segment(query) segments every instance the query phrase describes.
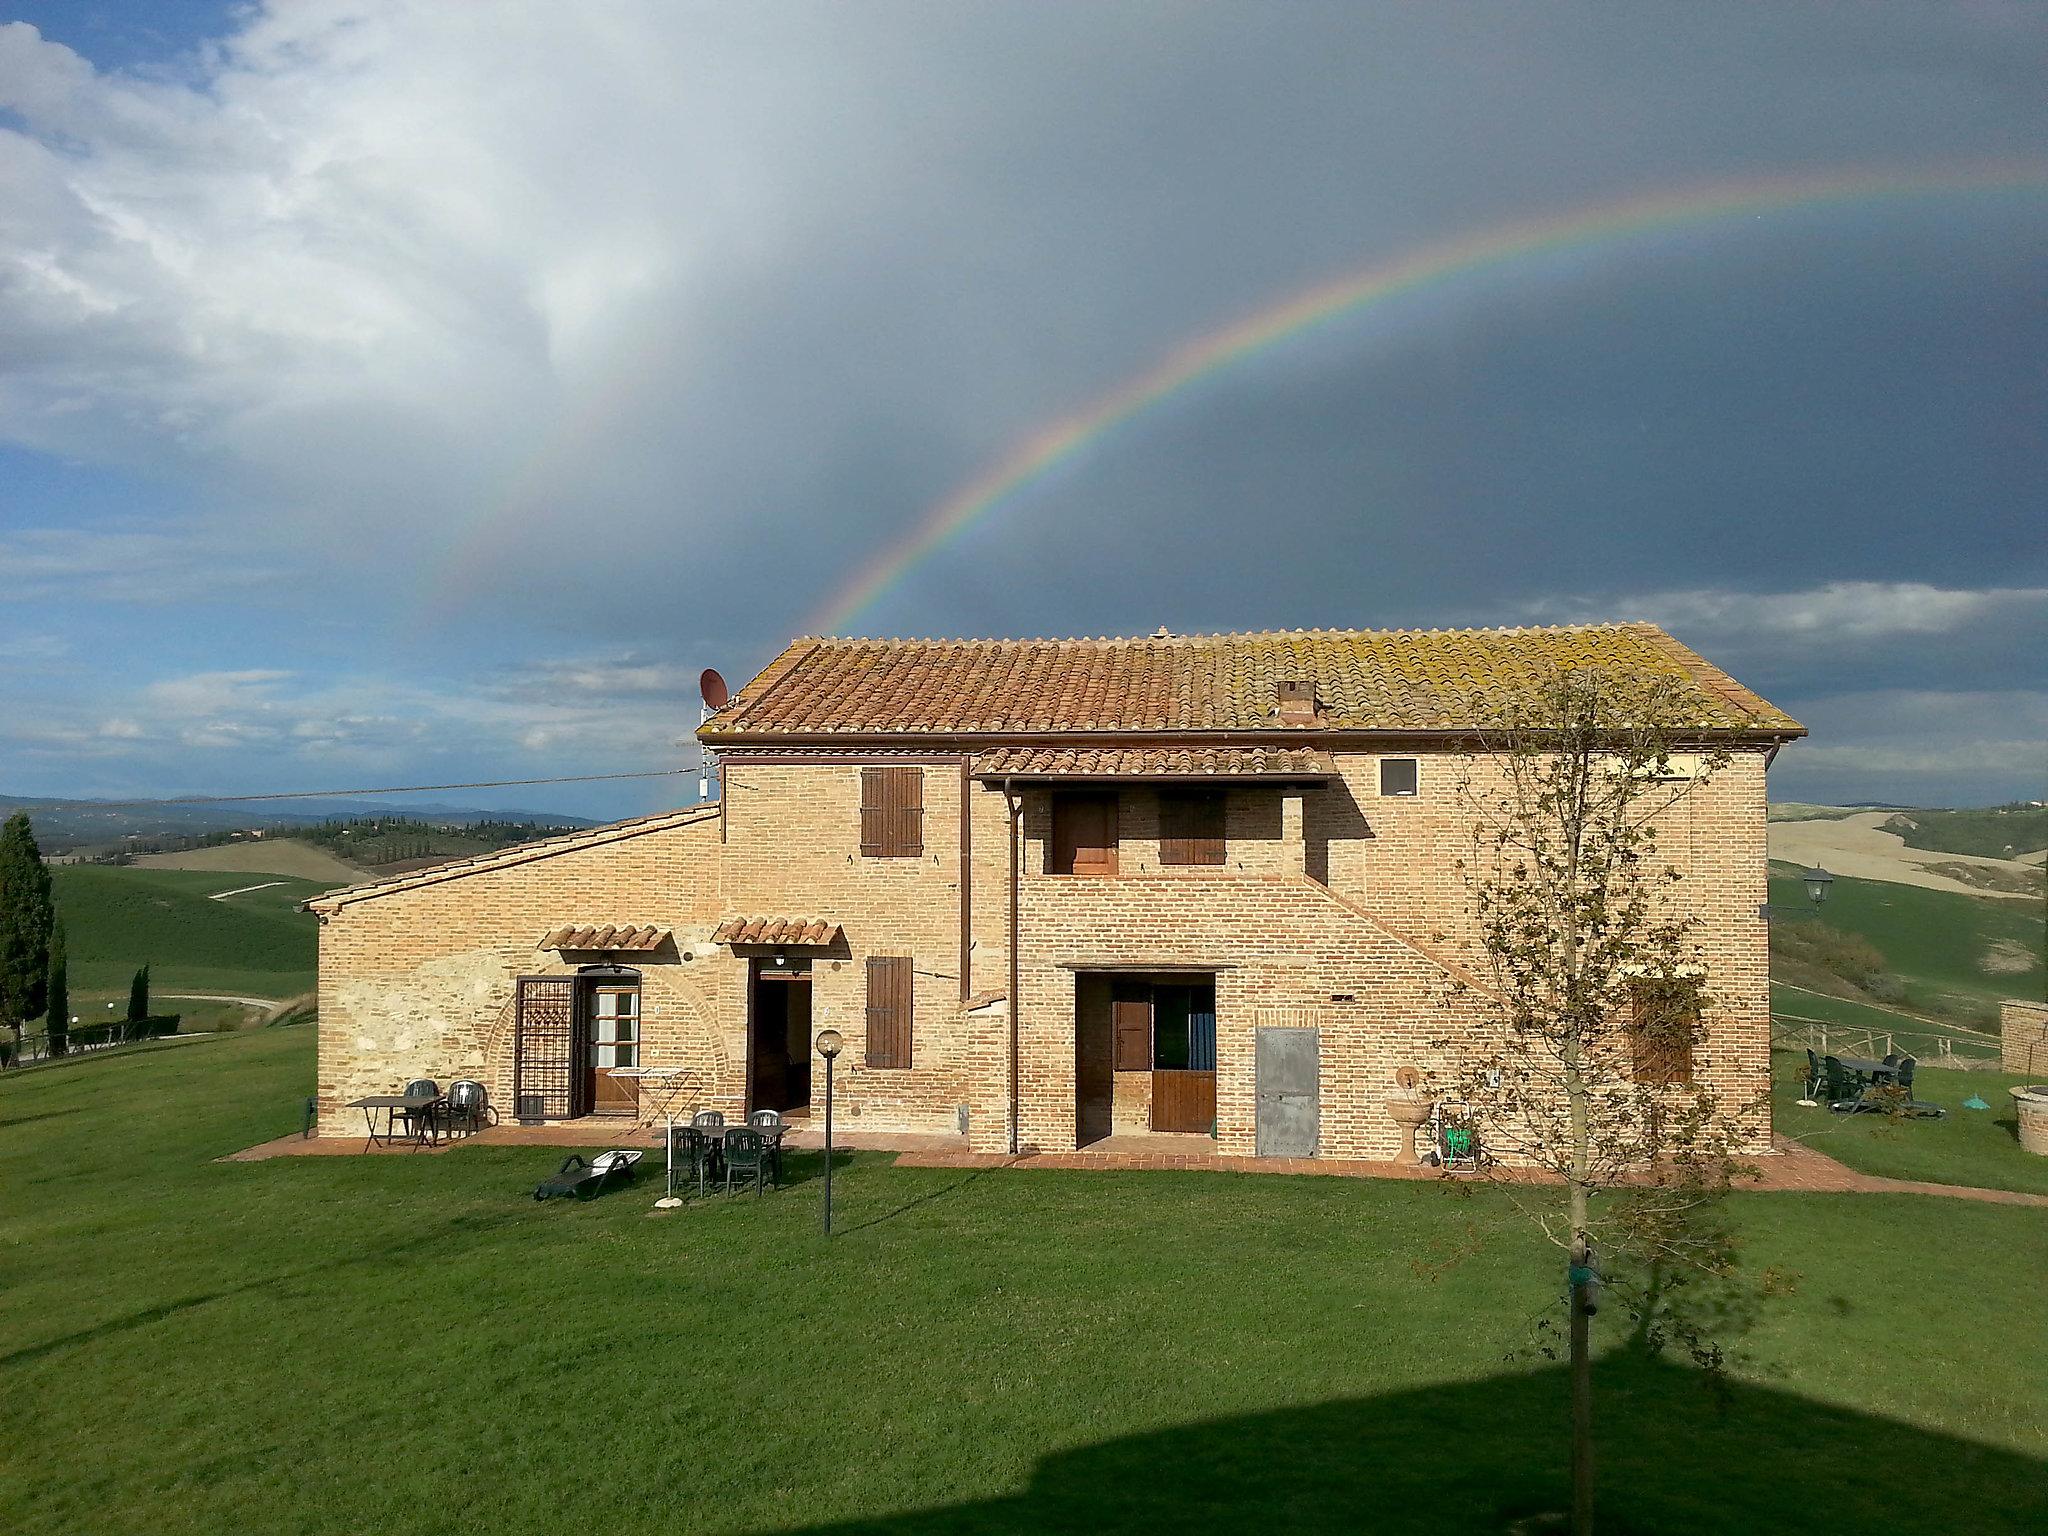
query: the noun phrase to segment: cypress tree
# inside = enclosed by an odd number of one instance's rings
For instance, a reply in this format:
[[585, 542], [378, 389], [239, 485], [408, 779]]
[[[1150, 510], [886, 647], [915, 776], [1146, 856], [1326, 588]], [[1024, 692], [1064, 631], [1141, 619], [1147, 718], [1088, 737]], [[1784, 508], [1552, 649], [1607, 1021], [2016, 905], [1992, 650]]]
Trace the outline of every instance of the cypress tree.
[[55, 922], [50, 948], [50, 966], [47, 985], [47, 1012], [46, 1027], [50, 1057], [60, 1057], [68, 1053], [69, 1006], [68, 997], [68, 966], [64, 928], [61, 919]]
[[139, 1021], [149, 1017], [150, 1001], [150, 984], [149, 967], [147, 963], [136, 972], [132, 981], [128, 1002], [127, 1017], [129, 1021]]
[[17, 812], [0, 825], [0, 1026], [18, 1030], [27, 1020], [40, 1016], [44, 1011], [50, 959], [49, 950], [54, 913], [50, 876], [37, 848], [26, 812]]

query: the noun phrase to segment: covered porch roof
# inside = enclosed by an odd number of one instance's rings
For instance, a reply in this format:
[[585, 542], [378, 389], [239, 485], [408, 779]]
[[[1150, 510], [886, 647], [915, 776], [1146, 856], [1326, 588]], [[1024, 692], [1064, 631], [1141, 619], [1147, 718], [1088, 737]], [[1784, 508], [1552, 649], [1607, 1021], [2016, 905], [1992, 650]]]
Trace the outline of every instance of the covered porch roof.
[[1008, 747], [981, 753], [974, 759], [973, 776], [983, 781], [1026, 780], [1069, 782], [1110, 781], [1147, 781], [1181, 783], [1317, 781], [1338, 778], [1336, 763], [1327, 749], [1272, 747], [1052, 748]]

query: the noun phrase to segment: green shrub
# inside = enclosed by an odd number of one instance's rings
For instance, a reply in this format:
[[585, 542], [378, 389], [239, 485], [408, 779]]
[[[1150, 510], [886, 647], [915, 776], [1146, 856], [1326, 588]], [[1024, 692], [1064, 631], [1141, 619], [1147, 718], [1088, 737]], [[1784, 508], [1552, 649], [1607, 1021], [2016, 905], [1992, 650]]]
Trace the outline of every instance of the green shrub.
[[1866, 938], [1815, 920], [1775, 923], [1770, 930], [1770, 949], [1774, 955], [1820, 968], [1862, 989], [1873, 992], [1885, 977], [1887, 962], [1882, 952]]

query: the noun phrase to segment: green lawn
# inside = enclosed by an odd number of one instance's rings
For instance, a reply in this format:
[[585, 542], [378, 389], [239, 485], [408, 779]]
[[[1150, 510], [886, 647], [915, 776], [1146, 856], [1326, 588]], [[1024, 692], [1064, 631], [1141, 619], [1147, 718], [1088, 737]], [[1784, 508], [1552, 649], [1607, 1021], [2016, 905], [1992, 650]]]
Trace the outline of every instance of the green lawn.
[[[2002, 998], [2042, 996], [2042, 919], [2040, 903], [1929, 890], [1893, 883], [1837, 877], [1821, 918], [1829, 925], [1868, 939], [1885, 957], [1886, 969], [1906, 984], [1902, 1005], [1915, 1011], [1940, 1013], [1976, 1027], [1996, 1028], [1996, 1001]], [[1772, 906], [1791, 914], [1773, 921], [1797, 925], [1812, 911], [1796, 873], [1784, 865], [1773, 865], [1769, 887]]]
[[[655, 1215], [653, 1182], [584, 1206], [538, 1206], [525, 1195], [559, 1152], [470, 1146], [439, 1156], [212, 1162], [213, 1156], [294, 1128], [313, 1073], [309, 1030], [274, 1029], [179, 1048], [29, 1072], [0, 1089], [0, 1391], [12, 1428], [0, 1523], [9, 1532], [356, 1532], [388, 1529], [937, 1532], [1482, 1531], [1561, 1499], [1563, 1382], [1525, 1347], [1559, 1280], [1555, 1259], [1494, 1195], [1458, 1199], [1438, 1185], [1261, 1176], [904, 1170], [865, 1156], [839, 1170], [840, 1235], [820, 1237], [818, 1159], [798, 1160], [793, 1188]], [[2048, 1508], [2048, 1326], [2039, 1303], [2048, 1213], [1928, 1198], [1747, 1195], [1733, 1206], [1750, 1264], [1798, 1275], [1793, 1293], [1724, 1328], [1738, 1361], [1724, 1402], [1693, 1371], [1633, 1349], [1620, 1307], [1596, 1319], [1606, 1529], [1651, 1532], [2038, 1531]]]
[[[66, 927], [74, 1008], [84, 1017], [97, 1017], [96, 1002], [125, 998], [130, 977], [138, 966], [149, 962], [156, 991], [189, 991], [286, 998], [313, 988], [317, 943], [317, 920], [296, 906], [330, 885], [263, 874], [81, 865], [52, 870], [56, 899]], [[253, 884], [267, 887], [213, 901], [212, 896]]]
[[[1942, 1120], [1905, 1119], [1869, 1114], [1847, 1115], [1797, 1105], [1805, 1063], [1804, 1054], [1779, 1050], [1773, 1057], [1774, 1124], [1776, 1128], [1861, 1171], [1892, 1177], [2048, 1194], [2048, 1159], [2026, 1152], [2017, 1141], [2015, 1107], [2008, 1090], [2027, 1079], [1993, 1072], [1916, 1068], [1914, 1098], [1949, 1111]], [[1975, 1095], [1990, 1105], [1986, 1110], [1963, 1109], [1964, 1101]]]

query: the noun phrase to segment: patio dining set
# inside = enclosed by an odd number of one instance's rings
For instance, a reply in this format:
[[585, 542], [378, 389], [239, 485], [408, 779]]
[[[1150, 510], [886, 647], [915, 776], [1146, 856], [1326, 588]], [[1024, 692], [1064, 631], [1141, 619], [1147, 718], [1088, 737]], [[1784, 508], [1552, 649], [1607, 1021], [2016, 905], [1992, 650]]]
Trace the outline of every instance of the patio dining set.
[[790, 1127], [777, 1110], [756, 1109], [742, 1125], [727, 1126], [722, 1111], [699, 1111], [688, 1124], [672, 1123], [667, 1128], [668, 1196], [675, 1199], [683, 1183], [694, 1183], [700, 1197], [720, 1183], [729, 1194], [737, 1181], [742, 1186], [751, 1183], [757, 1194], [771, 1186], [779, 1188], [782, 1180], [783, 1140]]
[[1820, 1054], [1808, 1047], [1806, 1072], [1802, 1084], [1804, 1098], [1838, 1113], [1884, 1113], [1913, 1118], [1942, 1118], [1946, 1113], [1941, 1107], [1912, 1098], [1917, 1059], [1892, 1053], [1880, 1059]]
[[351, 1101], [346, 1107], [363, 1111], [367, 1136], [365, 1151], [371, 1146], [406, 1143], [426, 1147], [437, 1145], [444, 1135], [472, 1134], [499, 1121], [484, 1084], [475, 1080], [454, 1080], [444, 1092], [435, 1080], [420, 1078], [407, 1083], [400, 1094], [370, 1095]]

